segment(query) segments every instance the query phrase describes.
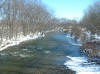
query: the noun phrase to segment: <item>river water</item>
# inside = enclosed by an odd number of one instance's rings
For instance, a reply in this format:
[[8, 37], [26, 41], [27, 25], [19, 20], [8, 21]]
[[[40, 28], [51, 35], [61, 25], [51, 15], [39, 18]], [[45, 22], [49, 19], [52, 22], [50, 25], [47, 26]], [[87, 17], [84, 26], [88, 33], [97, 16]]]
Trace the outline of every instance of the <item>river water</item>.
[[8, 48], [0, 52], [0, 74], [100, 74], [100, 65], [95, 62], [89, 60], [85, 55], [80, 52], [80, 44], [76, 43], [74, 39], [69, 36], [68, 34], [57, 32], [53, 32], [51, 33], [47, 33], [45, 37], [36, 39], [37, 40], [31, 40], [23, 42], [18, 45], [11, 47]]

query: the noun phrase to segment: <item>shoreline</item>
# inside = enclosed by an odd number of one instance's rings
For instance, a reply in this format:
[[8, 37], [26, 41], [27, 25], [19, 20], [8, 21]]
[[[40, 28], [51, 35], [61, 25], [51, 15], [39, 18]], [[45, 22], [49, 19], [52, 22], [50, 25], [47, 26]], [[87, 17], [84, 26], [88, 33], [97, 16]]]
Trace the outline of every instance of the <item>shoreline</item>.
[[20, 37], [15, 40], [14, 39], [8, 40], [3, 41], [0, 46], [0, 51], [2, 51], [8, 48], [9, 47], [13, 46], [18, 45], [22, 42], [27, 41], [33, 39], [31, 40], [36, 39], [42, 37], [46, 36], [44, 35], [46, 34], [43, 34], [40, 32], [37, 33], [37, 32], [33, 34], [30, 34], [26, 36], [21, 35]]
[[13, 38], [10, 40], [8, 40], [4, 39], [4, 40], [0, 45], [0, 51], [4, 51], [3, 50], [8, 48], [9, 47], [13, 46], [18, 45], [22, 42], [35, 39], [42, 37], [44, 37], [46, 33], [58, 31], [60, 31], [60, 28], [56, 29], [48, 30], [44, 32], [35, 32], [34, 34], [30, 33], [29, 35], [25, 36], [22, 35], [24, 34], [20, 34], [18, 38], [17, 39]]

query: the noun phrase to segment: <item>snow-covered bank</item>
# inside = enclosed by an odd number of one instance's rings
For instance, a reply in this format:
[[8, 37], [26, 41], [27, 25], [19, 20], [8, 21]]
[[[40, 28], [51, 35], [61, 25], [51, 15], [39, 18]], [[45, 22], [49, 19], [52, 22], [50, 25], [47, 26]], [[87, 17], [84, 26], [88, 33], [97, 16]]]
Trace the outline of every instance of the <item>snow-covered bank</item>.
[[95, 62], [88, 62], [87, 58], [85, 57], [75, 57], [67, 56], [68, 60], [63, 64], [65, 65], [70, 69], [77, 72], [75, 73], [78, 74], [85, 74], [83, 73], [88, 74], [100, 74], [100, 65], [96, 65]]
[[19, 34], [17, 38], [13, 37], [12, 39], [8, 39], [8, 40], [4, 38], [3, 38], [1, 43], [0, 46], [0, 51], [1, 51], [11, 46], [18, 45], [22, 42], [25, 41], [31, 40], [32, 39], [36, 39], [40, 37], [44, 37], [46, 33], [57, 31], [55, 32], [59, 32], [61, 28], [55, 28], [55, 29], [44, 31], [46, 32], [37, 32], [33, 34], [31, 32], [29, 35], [25, 36], [21, 33]]
[[100, 35], [96, 34], [97, 33], [93, 34], [89, 31], [84, 31], [86, 32], [82, 32], [86, 35], [87, 35], [86, 40], [89, 41], [87, 40], [93, 41], [97, 41], [95, 40], [99, 41], [98, 40], [100, 41]]
[[72, 37], [70, 33], [68, 33], [66, 37], [66, 38], [70, 40], [69, 43], [73, 45], [82, 46], [82, 43], [80, 39], [77, 39], [77, 41], [75, 41], [75, 36], [73, 35]]
[[[69, 55], [65, 57], [67, 58], [67, 59], [65, 63], [64, 64], [65, 66], [71, 70], [75, 71], [76, 73], [77, 74], [100, 74], [100, 65], [98, 64], [95, 63], [97, 62], [90, 62], [88, 58], [87, 57], [82, 55], [79, 56], [75, 56], [75, 57], [72, 55], [73, 56]], [[71, 45], [78, 46], [82, 46], [82, 42], [80, 38], [79, 40], [79, 38], [75, 40], [75, 36], [73, 35], [72, 37], [70, 33], [68, 33], [67, 35], [66, 33], [66, 38]], [[95, 36], [94, 35], [95, 39], [99, 39], [100, 41], [100, 36], [96, 35]], [[90, 37], [90, 35], [91, 34], [88, 34], [89, 36], [86, 37]], [[74, 52], [73, 51], [73, 53], [74, 53]]]
[[62, 28], [60, 27], [50, 30], [48, 30], [44, 32], [37, 32], [33, 34], [33, 33], [28, 34], [30, 35], [24, 36], [22, 33], [18, 34], [17, 38], [13, 37], [14, 38], [10, 39], [3, 38], [0, 45], [0, 51], [1, 51], [11, 46], [17, 45], [24, 41], [31, 40], [32, 39], [36, 39], [40, 37], [44, 37], [46, 33], [53, 32], [55, 31], [56, 32], [62, 31]]
[[30, 33], [29, 35], [25, 36], [24, 37], [21, 33], [20, 35], [17, 39], [13, 38], [10, 40], [3, 39], [3, 41], [0, 46], [0, 51], [1, 51], [11, 46], [17, 45], [24, 41], [31, 40], [32, 39], [36, 39], [40, 37], [44, 37], [45, 35], [40, 32], [32, 34]]

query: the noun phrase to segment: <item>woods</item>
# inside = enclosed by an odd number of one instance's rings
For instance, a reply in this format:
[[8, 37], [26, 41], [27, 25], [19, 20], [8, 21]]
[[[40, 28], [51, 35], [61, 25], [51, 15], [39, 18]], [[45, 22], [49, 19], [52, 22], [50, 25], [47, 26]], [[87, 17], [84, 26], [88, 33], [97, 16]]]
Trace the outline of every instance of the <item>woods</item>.
[[0, 6], [0, 17], [1, 15], [0, 19], [1, 17], [0, 24], [0, 29], [1, 30], [0, 33], [1, 31], [0, 35], [2, 40], [2, 37], [6, 38], [6, 39], [17, 38], [18, 35], [23, 34], [25, 36], [31, 33], [40, 32], [44, 31], [46, 26], [48, 25], [48, 23], [52, 18], [51, 19], [51, 14], [47, 11], [46, 7], [42, 4], [41, 0], [36, 0], [38, 1], [33, 0], [29, 0], [27, 3], [27, 0], [2, 0]]
[[[64, 18], [61, 18], [61, 19], [54, 16], [53, 13], [50, 12], [50, 10], [48, 10], [45, 4], [43, 4], [42, 0], [27, 0], [29, 1], [25, 0], [1, 0], [0, 5], [0, 38], [2, 43], [2, 39], [16, 39], [21, 35], [26, 36], [30, 34], [30, 33], [33, 34], [36, 32], [44, 32], [48, 30], [56, 29], [60, 28], [61, 29], [66, 29], [71, 30], [71, 33], [77, 37], [79, 38], [82, 37], [86, 37], [84, 33], [83, 34], [83, 30], [84, 28], [86, 32], [87, 31], [91, 32], [91, 34], [100, 34], [100, 24], [99, 19], [100, 21], [100, 1], [95, 2], [93, 5], [89, 6], [85, 13], [84, 14], [83, 18], [78, 22], [76, 20], [72, 20]], [[82, 38], [80, 39], [84, 39], [86, 38]]]
[[0, 26], [1, 27], [0, 31], [1, 29], [0, 33], [1, 31], [0, 36], [2, 41], [2, 38], [9, 39], [16, 38], [14, 39], [18, 38], [18, 35], [22, 35], [21, 34], [25, 36], [31, 33], [34, 34], [36, 32], [43, 32], [49, 30], [55, 29], [56, 27], [56, 29], [61, 27], [66, 28], [67, 26], [72, 24], [72, 21], [71, 20], [63, 19], [59, 19], [54, 16], [48, 11], [46, 7], [42, 2], [41, 0], [28, 0], [30, 1], [24, 0], [2, 0], [0, 4], [0, 17], [1, 15]]
[[98, 1], [93, 4], [94, 5], [89, 6], [85, 13], [81, 22], [82, 22], [82, 26], [83, 24], [87, 29], [87, 30], [91, 31], [92, 34], [96, 34], [94, 33], [99, 34], [100, 34], [100, 1]]

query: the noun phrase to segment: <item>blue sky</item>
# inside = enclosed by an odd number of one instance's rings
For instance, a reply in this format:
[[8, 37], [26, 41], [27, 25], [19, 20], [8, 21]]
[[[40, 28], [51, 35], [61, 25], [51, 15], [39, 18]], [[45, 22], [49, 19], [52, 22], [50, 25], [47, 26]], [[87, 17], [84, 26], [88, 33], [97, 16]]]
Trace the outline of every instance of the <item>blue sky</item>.
[[74, 19], [78, 19], [82, 18], [83, 15], [86, 9], [86, 7], [87, 9], [89, 5], [93, 4], [93, 0], [42, 0], [43, 2], [43, 4], [44, 2], [46, 6], [50, 8], [49, 9], [53, 10], [54, 11], [54, 15], [57, 17], [62, 18]]

